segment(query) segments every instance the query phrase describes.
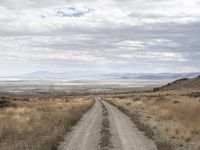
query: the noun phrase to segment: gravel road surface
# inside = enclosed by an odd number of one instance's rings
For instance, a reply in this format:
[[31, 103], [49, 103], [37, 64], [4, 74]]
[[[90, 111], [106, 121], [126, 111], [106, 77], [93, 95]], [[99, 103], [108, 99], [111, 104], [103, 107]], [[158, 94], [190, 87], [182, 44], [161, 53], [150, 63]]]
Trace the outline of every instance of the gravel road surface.
[[[144, 134], [136, 128], [133, 122], [124, 114], [115, 107], [104, 101], [103, 102], [107, 109], [109, 114], [108, 119], [109, 117], [110, 125], [111, 139], [113, 147], [109, 149], [114, 150], [158, 150], [153, 142], [153, 141], [144, 136]], [[62, 142], [59, 148], [61, 150], [101, 150], [99, 144], [99, 142], [101, 138], [101, 134], [100, 134], [102, 126], [101, 124], [102, 120], [102, 107], [100, 102], [100, 98], [96, 98], [94, 106], [84, 115], [79, 123], [74, 127], [72, 132], [67, 135], [64, 142]]]
[[114, 146], [113, 150], [157, 150], [157, 148], [153, 141], [144, 136], [144, 133], [138, 130], [134, 124], [125, 114], [120, 111], [115, 107], [104, 101], [103, 103], [107, 108], [109, 114], [109, 118], [111, 126], [112, 141]]

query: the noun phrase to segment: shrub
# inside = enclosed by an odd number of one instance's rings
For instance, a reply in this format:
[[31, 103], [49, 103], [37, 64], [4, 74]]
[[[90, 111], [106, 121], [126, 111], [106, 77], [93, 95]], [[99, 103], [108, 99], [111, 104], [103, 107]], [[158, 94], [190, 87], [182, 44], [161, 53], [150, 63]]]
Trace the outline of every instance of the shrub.
[[157, 102], [164, 101], [166, 100], [165, 96], [161, 95], [159, 95], [156, 99]]
[[164, 140], [160, 140], [162, 141], [157, 141], [156, 143], [158, 150], [174, 150], [174, 148], [172, 144], [171, 143]]

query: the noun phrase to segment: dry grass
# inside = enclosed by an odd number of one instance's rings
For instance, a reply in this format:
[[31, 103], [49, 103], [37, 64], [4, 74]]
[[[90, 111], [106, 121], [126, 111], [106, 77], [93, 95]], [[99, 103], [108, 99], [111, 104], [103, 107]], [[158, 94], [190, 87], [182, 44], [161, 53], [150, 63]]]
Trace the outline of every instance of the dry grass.
[[177, 105], [172, 103], [167, 103], [161, 104], [157, 107], [159, 108], [155, 114], [162, 118], [171, 119], [176, 120], [174, 121], [179, 122], [185, 126], [186, 128], [191, 130], [191, 132], [195, 133], [199, 133], [200, 131], [200, 111], [200, 103], [188, 103], [184, 102], [186, 103], [181, 103]]
[[[180, 92], [173, 91], [168, 93], [160, 92], [155, 93], [147, 92], [149, 93], [126, 94], [113, 95], [105, 96], [104, 98], [115, 105], [116, 105], [120, 108], [123, 108], [125, 113], [129, 115], [132, 118], [138, 118], [133, 120], [137, 125], [138, 119], [140, 124], [138, 128], [144, 131], [148, 135], [157, 141], [159, 147], [161, 147], [168, 144], [168, 149], [172, 149], [173, 146], [168, 143], [172, 142], [176, 149], [180, 148], [181, 150], [185, 150], [189, 148], [195, 150], [200, 147], [200, 103], [198, 97], [192, 97], [185, 92], [184, 93]], [[147, 130], [148, 131], [153, 131], [154, 134], [148, 134]], [[163, 139], [161, 143], [159, 139]]]
[[56, 149], [59, 141], [63, 140], [63, 138], [66, 133], [66, 131], [70, 131], [72, 126], [78, 121], [85, 111], [89, 109], [92, 106], [93, 102], [92, 98], [88, 97], [75, 97], [77, 98], [69, 97], [54, 99], [40, 99], [34, 98], [27, 101], [21, 101], [21, 99], [15, 98], [15, 107], [5, 107], [0, 109], [0, 150], [21, 150], [25, 149], [34, 150], [50, 150]]

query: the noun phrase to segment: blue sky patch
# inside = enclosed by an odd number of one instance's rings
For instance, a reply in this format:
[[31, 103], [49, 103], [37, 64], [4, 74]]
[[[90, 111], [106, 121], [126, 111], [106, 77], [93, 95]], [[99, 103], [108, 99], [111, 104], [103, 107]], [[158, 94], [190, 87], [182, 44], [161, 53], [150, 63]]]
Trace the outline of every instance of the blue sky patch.
[[56, 11], [56, 16], [63, 17], [81, 17], [88, 13], [90, 13], [94, 11], [94, 9], [91, 9], [87, 8], [84, 10], [79, 10], [74, 7], [70, 7], [68, 8], [63, 8]]

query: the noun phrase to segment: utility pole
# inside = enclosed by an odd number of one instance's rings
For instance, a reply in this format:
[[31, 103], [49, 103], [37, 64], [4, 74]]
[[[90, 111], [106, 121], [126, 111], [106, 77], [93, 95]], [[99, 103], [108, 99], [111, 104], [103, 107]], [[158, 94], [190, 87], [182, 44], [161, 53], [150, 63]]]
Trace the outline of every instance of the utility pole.
[[50, 90], [50, 95], [54, 95], [55, 87], [54, 85], [50, 85], [50, 89], [49, 92]]
[[73, 90], [73, 96], [76, 97], [76, 87], [74, 87]]

